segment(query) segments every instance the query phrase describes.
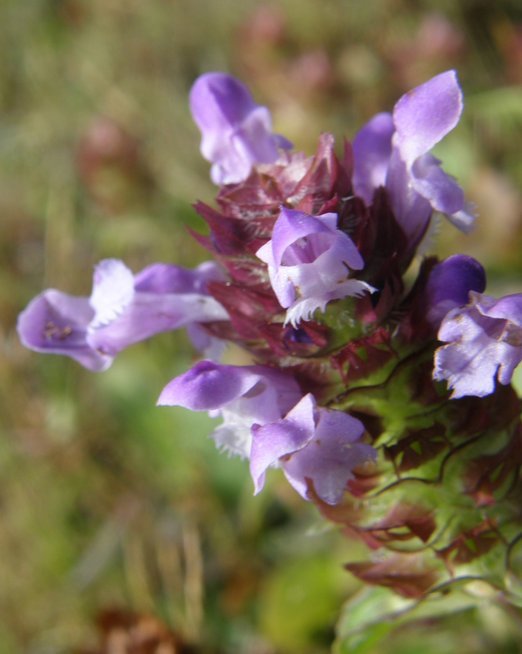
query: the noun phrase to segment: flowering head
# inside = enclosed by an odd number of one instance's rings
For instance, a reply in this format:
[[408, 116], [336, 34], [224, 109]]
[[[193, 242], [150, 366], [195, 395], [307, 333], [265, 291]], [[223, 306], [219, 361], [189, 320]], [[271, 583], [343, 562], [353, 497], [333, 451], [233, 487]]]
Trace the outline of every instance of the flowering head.
[[[476, 260], [459, 254], [439, 263], [435, 257], [424, 259], [418, 269], [410, 264], [436, 210], [466, 232], [474, 220], [460, 188], [430, 151], [457, 124], [462, 110], [462, 95], [454, 72], [448, 70], [403, 96], [390, 113], [379, 113], [360, 132], [339, 158], [335, 153], [333, 136], [324, 133], [313, 157], [294, 152], [279, 156], [289, 142], [273, 134], [268, 109], [258, 106], [242, 83], [220, 72], [201, 76], [191, 89], [191, 109], [202, 134], [202, 154], [212, 162], [212, 179], [220, 185], [215, 208], [199, 202], [195, 208], [209, 225], [209, 235], [195, 235], [220, 264], [204, 263], [193, 271], [158, 263], [134, 275], [121, 261], [105, 260], [96, 269], [91, 297], [78, 299], [51, 289], [35, 299], [19, 317], [19, 333], [23, 343], [35, 350], [65, 354], [93, 370], [105, 369], [122, 348], [159, 332], [184, 327], [207, 358], [169, 382], [157, 404], [203, 411], [222, 420], [212, 435], [219, 448], [248, 459], [256, 493], [263, 488], [267, 468], [278, 466], [298, 493], [373, 549], [388, 548], [393, 555], [349, 566], [363, 581], [388, 586], [411, 597], [422, 597], [435, 583], [457, 581], [461, 563], [472, 578], [474, 561], [491, 548], [499, 562], [498, 547], [519, 542], [520, 454], [519, 402], [509, 383], [515, 367], [522, 359], [522, 294], [495, 299], [485, 295], [485, 271]], [[217, 364], [217, 347], [228, 341], [241, 350], [249, 366]], [[420, 562], [418, 571], [410, 572], [411, 557]], [[501, 588], [504, 569], [494, 579]]]
[[253, 165], [274, 163], [279, 157], [279, 148], [289, 149], [292, 145], [286, 139], [272, 133], [271, 117], [267, 108], [256, 104], [247, 88], [235, 78], [223, 73], [215, 72], [201, 75], [192, 87], [190, 95], [190, 105], [193, 117], [202, 134], [201, 151], [204, 157], [212, 163], [211, 175], [213, 182], [220, 185], [241, 182], [249, 176]]

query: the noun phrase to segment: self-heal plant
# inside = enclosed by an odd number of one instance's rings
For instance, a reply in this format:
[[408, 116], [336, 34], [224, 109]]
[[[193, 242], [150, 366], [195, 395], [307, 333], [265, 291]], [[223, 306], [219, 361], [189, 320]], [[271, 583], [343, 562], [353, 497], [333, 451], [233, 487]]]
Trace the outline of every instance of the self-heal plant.
[[[486, 274], [478, 260], [459, 254], [444, 260], [419, 255], [418, 247], [437, 212], [463, 231], [470, 229], [475, 218], [459, 184], [445, 172], [430, 150], [457, 125], [464, 105], [455, 71], [444, 72], [402, 96], [392, 111], [372, 117], [338, 157], [332, 135], [323, 134], [313, 157], [292, 151], [288, 142], [273, 133], [268, 109], [257, 105], [243, 83], [223, 73], [206, 73], [195, 82], [190, 99], [193, 116], [202, 133], [201, 153], [212, 163], [211, 176], [219, 188], [214, 208], [200, 201], [194, 206], [208, 225], [208, 233], [194, 236], [216, 259], [191, 271], [157, 263], [134, 276], [121, 262], [106, 260], [96, 269], [92, 297], [79, 299], [55, 290], [44, 291], [21, 314], [18, 327], [22, 342], [35, 350], [69, 355], [91, 370], [106, 369], [120, 349], [160, 332], [185, 327], [206, 358], [166, 384], [157, 404], [204, 411], [220, 421], [212, 435], [219, 448], [248, 460], [255, 493], [262, 491], [269, 468], [276, 468], [303, 498], [314, 503], [323, 517], [368, 547], [368, 556], [345, 566], [367, 586], [364, 600], [354, 598], [343, 616], [339, 651], [353, 651], [362, 628], [375, 623], [380, 634], [387, 618], [420, 606], [425, 617], [451, 594], [459, 608], [474, 603], [469, 584], [480, 580], [500, 602], [522, 604], [522, 474], [520, 402], [510, 381], [522, 357], [522, 293], [495, 299], [486, 294]], [[222, 348], [227, 341], [243, 351], [244, 366], [230, 365]], [[362, 600], [370, 610], [350, 611]]]

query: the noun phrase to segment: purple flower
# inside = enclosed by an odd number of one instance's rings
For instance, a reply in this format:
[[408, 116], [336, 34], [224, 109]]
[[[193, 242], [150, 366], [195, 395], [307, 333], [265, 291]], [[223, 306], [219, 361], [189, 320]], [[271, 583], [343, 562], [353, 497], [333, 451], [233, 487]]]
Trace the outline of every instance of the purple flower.
[[307, 394], [291, 410], [284, 418], [272, 423], [254, 427], [250, 464], [250, 470], [254, 482], [256, 495], [264, 486], [266, 470], [271, 466], [278, 464], [282, 466], [285, 475], [290, 483], [302, 497], [309, 500], [309, 490], [311, 483], [316, 494], [325, 502], [333, 505], [341, 500], [348, 481], [353, 477], [353, 469], [362, 463], [375, 458], [375, 450], [369, 445], [359, 442], [365, 430], [364, 426], [360, 421], [341, 411], [325, 409], [317, 406], [313, 395]]
[[278, 420], [298, 401], [302, 394], [295, 380], [289, 375], [279, 370], [263, 366], [239, 366], [218, 364], [204, 359], [185, 373], [173, 379], [163, 390], [158, 400], [158, 406], [180, 406], [197, 411], [208, 411], [211, 417], [223, 417], [223, 423], [211, 434], [217, 445], [232, 454], [246, 458], [250, 455], [251, 441], [251, 428], [253, 424], [263, 424]]
[[459, 254], [451, 256], [434, 266], [430, 273], [426, 287], [426, 302], [427, 306], [426, 317], [429, 323], [438, 328], [442, 319], [450, 310], [467, 304], [469, 300], [469, 291], [481, 293], [486, 289], [486, 277], [484, 269], [478, 261], [471, 257]]
[[21, 341], [26, 347], [40, 352], [66, 355], [71, 357], [90, 370], [99, 371], [107, 369], [118, 352], [128, 346], [158, 333], [197, 323], [226, 320], [228, 315], [222, 306], [205, 291], [207, 281], [223, 278], [220, 269], [212, 262], [203, 263], [193, 271], [168, 264], [153, 264], [135, 275], [120, 260], [108, 259], [99, 263], [94, 272], [93, 288], [90, 298], [72, 296], [54, 289], [47, 290], [32, 300], [18, 318], [18, 331]]
[[426, 231], [433, 211], [438, 211], [446, 215], [453, 224], [463, 231], [469, 231], [474, 221], [474, 217], [461, 189], [454, 179], [441, 169], [439, 160], [428, 152], [457, 125], [462, 111], [462, 94], [454, 71], [446, 71], [402, 96], [395, 106], [392, 114], [382, 113], [375, 116], [359, 131], [353, 142], [354, 159], [355, 163], [353, 181], [355, 191], [367, 204], [371, 204], [374, 191], [381, 185], [387, 189], [396, 218], [411, 242], [417, 243]]
[[290, 323], [295, 327], [302, 319], [309, 320], [316, 309], [324, 310], [328, 302], [348, 296], [354, 296], [374, 290], [368, 283], [348, 278], [351, 271], [363, 269], [363, 260], [352, 240], [343, 232], [337, 229], [337, 214], [327, 213], [317, 217], [299, 211], [283, 208], [274, 226], [272, 238], [257, 251], [257, 256], [268, 265], [268, 271], [271, 284], [281, 306], [287, 309], [286, 323]]
[[466, 307], [453, 309], [444, 319], [439, 330], [438, 339], [449, 344], [439, 348], [435, 354], [435, 366], [433, 375], [436, 380], [447, 380], [449, 387], [453, 390], [452, 399], [470, 395], [481, 397], [493, 393], [497, 378], [499, 383], [506, 385], [510, 383], [515, 368], [522, 360], [522, 294], [508, 295], [497, 300], [489, 296], [479, 294], [472, 291], [470, 295], [471, 301]]
[[274, 163], [279, 157], [279, 148], [289, 149], [293, 145], [281, 136], [272, 133], [271, 117], [267, 108], [256, 104], [247, 88], [235, 78], [224, 73], [212, 72], [200, 76], [193, 85], [190, 94], [190, 106], [193, 118], [202, 133], [201, 150], [202, 155], [213, 164], [211, 170], [212, 181], [218, 185], [242, 182], [249, 176], [252, 166], [263, 163]]

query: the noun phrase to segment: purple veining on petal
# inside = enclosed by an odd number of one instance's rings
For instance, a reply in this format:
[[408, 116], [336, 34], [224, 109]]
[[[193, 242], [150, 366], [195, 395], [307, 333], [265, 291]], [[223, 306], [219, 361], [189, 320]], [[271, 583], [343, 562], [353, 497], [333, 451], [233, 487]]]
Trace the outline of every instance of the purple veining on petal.
[[522, 294], [508, 295], [498, 300], [472, 291], [470, 295], [471, 301], [467, 306], [451, 310], [442, 322], [438, 336], [439, 340], [448, 343], [436, 351], [433, 377], [437, 380], [447, 380], [448, 386], [453, 390], [452, 399], [470, 395], [482, 397], [491, 394], [495, 388], [496, 381], [502, 384], [509, 384], [515, 369], [522, 360]]
[[273, 229], [272, 238], [258, 250], [257, 256], [267, 264], [270, 282], [281, 306], [287, 309], [286, 321], [295, 326], [302, 320], [309, 320], [316, 309], [324, 310], [328, 302], [351, 295], [357, 295], [374, 290], [365, 282], [349, 278], [351, 270], [360, 270], [364, 263], [353, 241], [343, 232], [337, 229], [337, 215], [332, 213], [315, 216], [283, 207]]
[[241, 182], [248, 177], [253, 166], [257, 164], [275, 162], [279, 157], [279, 148], [288, 149], [292, 147], [291, 143], [282, 137], [272, 133], [271, 117], [268, 109], [255, 103], [248, 89], [236, 79], [224, 73], [212, 72], [200, 76], [193, 85], [190, 95], [190, 106], [193, 117], [202, 134], [201, 151], [204, 157], [212, 163], [211, 176], [214, 183], [221, 185]]
[[215, 264], [203, 264], [193, 271], [165, 264], [154, 264], [135, 276], [120, 260], [109, 259], [99, 263], [94, 272], [93, 289], [90, 298], [75, 297], [53, 290], [46, 291], [33, 300], [19, 317], [18, 330], [22, 343], [33, 350], [69, 356], [91, 370], [103, 370], [109, 367], [117, 353], [129, 346], [158, 333], [198, 323], [227, 320], [229, 315], [220, 304], [205, 291], [206, 283], [212, 279], [223, 279], [223, 274]]
[[375, 450], [369, 445], [359, 442], [365, 428], [360, 421], [343, 412], [318, 407], [312, 395], [308, 394], [301, 399], [284, 418], [274, 423], [258, 426], [253, 429], [253, 437], [250, 467], [256, 493], [260, 492], [264, 485], [266, 470], [271, 466], [280, 465], [290, 483], [303, 498], [308, 499], [310, 483], [318, 496], [327, 504], [336, 504], [342, 499], [347, 483], [353, 476], [353, 469], [360, 464], [375, 458]]
[[481, 293], [486, 289], [486, 277], [484, 269], [478, 261], [471, 257], [459, 254], [451, 256], [434, 266], [430, 273], [426, 288], [426, 318], [437, 329], [442, 319], [452, 308], [464, 306], [468, 303], [470, 290]]

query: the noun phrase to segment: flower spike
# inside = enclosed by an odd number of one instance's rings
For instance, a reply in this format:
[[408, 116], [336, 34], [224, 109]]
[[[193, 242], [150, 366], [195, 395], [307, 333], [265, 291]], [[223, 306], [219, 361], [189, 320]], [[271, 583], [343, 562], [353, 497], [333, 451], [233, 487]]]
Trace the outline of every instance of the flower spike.
[[[522, 606], [522, 429], [519, 399], [511, 379], [522, 358], [522, 292], [497, 299], [486, 294], [486, 275], [481, 263], [466, 255], [415, 258], [437, 211], [465, 232], [475, 220], [460, 185], [445, 172], [431, 150], [458, 124], [462, 111], [462, 94], [455, 71], [443, 72], [403, 95], [390, 113], [378, 113], [338, 155], [332, 134], [322, 134], [314, 156], [286, 150], [291, 144], [273, 132], [269, 110], [257, 105], [245, 85], [225, 73], [207, 73], [194, 82], [190, 96], [191, 110], [202, 135], [201, 152], [212, 163], [211, 177], [220, 187], [213, 207], [199, 201], [194, 207], [208, 225], [208, 233], [193, 235], [216, 258], [192, 270], [156, 263], [135, 274], [119, 260], [104, 260], [96, 267], [91, 297], [74, 297], [52, 289], [41, 294], [19, 315], [18, 330], [22, 343], [35, 350], [67, 355], [91, 370], [104, 370], [123, 348], [160, 332], [184, 327], [204, 358], [165, 385], [157, 404], [183, 407], [221, 419], [211, 435], [218, 448], [248, 460], [255, 495], [263, 489], [268, 469], [278, 467], [296, 492], [368, 549], [366, 560], [348, 562], [346, 567], [368, 587], [354, 596], [356, 641], [360, 644], [360, 618], [380, 626], [422, 601], [422, 615], [430, 615], [430, 593], [437, 615], [454, 585], [459, 593], [452, 607], [472, 604], [477, 580], [492, 587], [488, 597]], [[231, 343], [230, 356], [246, 365], [218, 362], [225, 343]], [[344, 640], [348, 619], [339, 632], [340, 650], [351, 651], [356, 643]], [[379, 587], [373, 605], [371, 584]], [[404, 599], [386, 598], [394, 592]]]

